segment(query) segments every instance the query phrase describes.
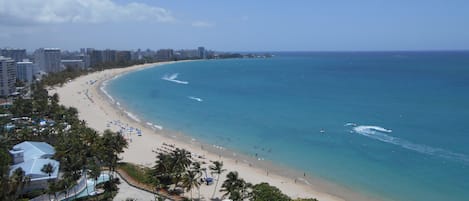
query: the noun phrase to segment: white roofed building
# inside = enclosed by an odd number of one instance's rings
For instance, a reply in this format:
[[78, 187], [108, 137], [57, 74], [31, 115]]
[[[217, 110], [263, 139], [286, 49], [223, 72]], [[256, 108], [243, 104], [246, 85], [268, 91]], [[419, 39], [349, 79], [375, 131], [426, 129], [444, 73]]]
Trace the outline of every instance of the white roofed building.
[[[52, 158], [55, 153], [55, 149], [50, 145], [44, 142], [25, 141], [14, 146], [10, 153], [12, 155], [14, 164], [10, 167], [10, 174], [11, 176], [16, 169], [21, 168], [25, 172], [25, 176], [29, 177], [30, 181], [25, 187], [24, 191], [29, 191], [37, 189], [47, 189], [48, 185], [48, 180], [54, 180], [58, 178], [59, 174], [59, 169], [60, 163]], [[52, 165], [52, 171], [49, 176], [49, 174], [43, 171], [44, 166], [48, 165], [48, 164]]]

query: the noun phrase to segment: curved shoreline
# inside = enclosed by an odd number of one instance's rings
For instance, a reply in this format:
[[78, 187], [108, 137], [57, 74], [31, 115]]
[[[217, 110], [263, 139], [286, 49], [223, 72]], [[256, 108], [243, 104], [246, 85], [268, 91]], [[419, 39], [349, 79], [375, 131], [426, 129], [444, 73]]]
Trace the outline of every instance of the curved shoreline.
[[[154, 163], [156, 155], [151, 151], [163, 143], [176, 145], [176, 147], [184, 148], [206, 158], [206, 163], [210, 160], [223, 160], [227, 171], [238, 171], [241, 177], [251, 183], [267, 182], [279, 188], [286, 194], [294, 198], [301, 197], [313, 197], [323, 201], [356, 200], [364, 201], [377, 199], [357, 193], [321, 179], [299, 176], [301, 173], [288, 167], [283, 167], [268, 161], [258, 161], [254, 158], [240, 154], [235, 151], [221, 148], [201, 142], [181, 133], [165, 129], [161, 130], [154, 127], [143, 121], [135, 121], [122, 106], [107, 93], [104, 88], [108, 81], [124, 74], [147, 68], [155, 67], [175, 62], [165, 62], [140, 65], [119, 69], [112, 69], [93, 73], [76, 79], [60, 88], [50, 91], [59, 93], [61, 103], [67, 106], [72, 106], [78, 108], [80, 119], [86, 120], [89, 126], [99, 131], [106, 129], [117, 131], [109, 126], [109, 122], [118, 121], [135, 128], [141, 128], [144, 136], [128, 135], [129, 147], [122, 155], [124, 161], [149, 166]], [[208, 200], [213, 190], [213, 186], [202, 186], [201, 193]], [[88, 84], [88, 80], [94, 80], [93, 84]], [[82, 93], [86, 93], [86, 98], [83, 99]], [[224, 174], [219, 178], [225, 178]], [[302, 179], [305, 184], [301, 184]]]

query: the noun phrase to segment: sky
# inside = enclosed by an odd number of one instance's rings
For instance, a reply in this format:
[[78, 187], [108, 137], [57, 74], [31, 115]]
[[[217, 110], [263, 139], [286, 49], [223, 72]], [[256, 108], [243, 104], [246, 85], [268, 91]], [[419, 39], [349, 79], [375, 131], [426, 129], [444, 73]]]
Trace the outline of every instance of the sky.
[[362, 51], [385, 50], [469, 50], [469, 0], [463, 0], [274, 0], [238, 0], [234, 1], [208, 0], [187, 1], [179, 0], [0, 0], [0, 47], [25, 48], [31, 50], [42, 47], [56, 47], [69, 50], [90, 47], [101, 49], [158, 49], [162, 48], [191, 49], [199, 46], [222, 51]]

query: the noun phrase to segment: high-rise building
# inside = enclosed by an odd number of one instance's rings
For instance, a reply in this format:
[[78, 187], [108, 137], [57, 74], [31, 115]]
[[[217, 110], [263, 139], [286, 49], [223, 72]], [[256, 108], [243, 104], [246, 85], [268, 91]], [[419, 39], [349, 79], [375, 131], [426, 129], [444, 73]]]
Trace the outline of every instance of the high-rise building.
[[198, 54], [200, 55], [198, 55], [200, 59], [206, 59], [207, 57], [207, 53], [204, 47], [198, 47]]
[[48, 73], [55, 72], [53, 73], [58, 72], [62, 70], [61, 65], [61, 54], [60, 49], [56, 48], [41, 48], [37, 50], [36, 50], [34, 54], [35, 59], [35, 63], [40, 70], [45, 72]]
[[161, 61], [165, 61], [173, 59], [173, 50], [171, 49], [162, 49], [158, 50], [156, 55], [157, 59], [157, 60]]
[[102, 51], [98, 50], [89, 50], [91, 51], [87, 53], [90, 55], [90, 66], [93, 67], [94, 67], [99, 64], [103, 62], [103, 56]]
[[132, 58], [131, 53], [131, 51], [117, 51], [117, 62], [121, 63], [125, 63], [129, 62]]
[[0, 49], [0, 56], [8, 57], [16, 61], [17, 62], [19, 62], [26, 58], [26, 50], [24, 49], [18, 49], [6, 48], [4, 49]]
[[33, 82], [33, 63], [29, 61], [21, 61], [23, 62], [18, 62], [16, 63], [17, 75], [17, 79], [23, 82], [30, 84]]
[[117, 61], [117, 52], [118, 51], [114, 50], [107, 49], [102, 51], [102, 55], [103, 63], [113, 63]]
[[8, 96], [15, 92], [16, 72], [16, 63], [13, 59], [0, 56], [0, 96]]

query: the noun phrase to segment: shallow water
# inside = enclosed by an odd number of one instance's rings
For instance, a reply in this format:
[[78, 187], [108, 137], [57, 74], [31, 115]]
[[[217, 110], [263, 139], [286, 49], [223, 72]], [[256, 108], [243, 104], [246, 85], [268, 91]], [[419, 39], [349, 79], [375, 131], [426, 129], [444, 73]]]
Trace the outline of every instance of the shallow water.
[[172, 64], [131, 73], [109, 82], [106, 88], [117, 101], [139, 118], [175, 131], [180, 131], [204, 142], [233, 149], [239, 152], [293, 168], [339, 184], [347, 188], [392, 200], [467, 200], [469, 196], [469, 113], [469, 52], [383, 52], [379, 53], [281, 53], [270, 59], [245, 59], [198, 61]]

